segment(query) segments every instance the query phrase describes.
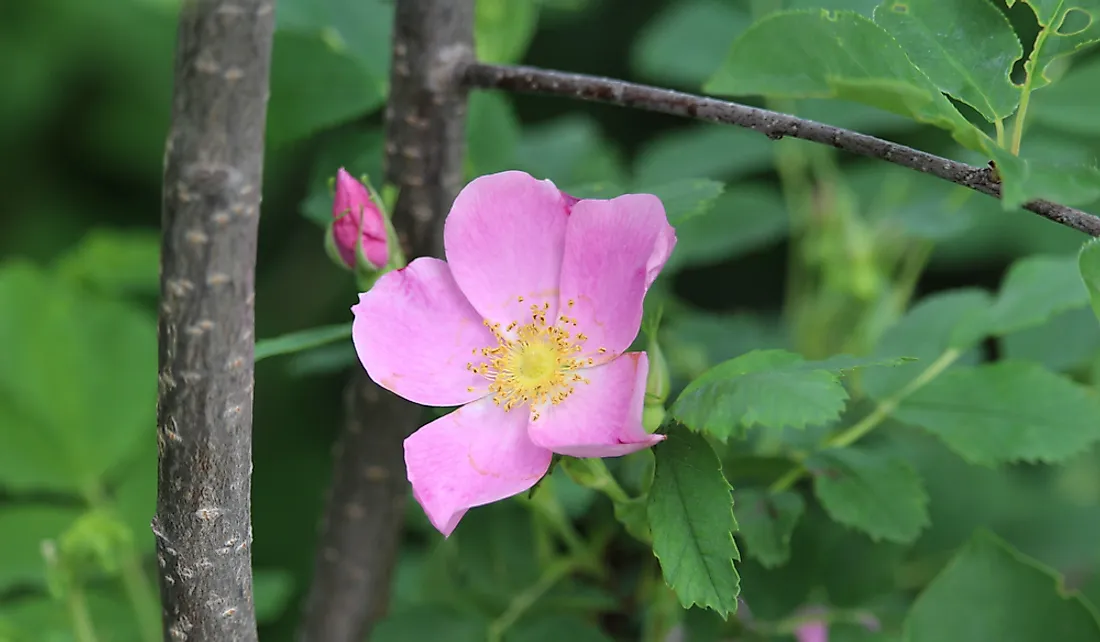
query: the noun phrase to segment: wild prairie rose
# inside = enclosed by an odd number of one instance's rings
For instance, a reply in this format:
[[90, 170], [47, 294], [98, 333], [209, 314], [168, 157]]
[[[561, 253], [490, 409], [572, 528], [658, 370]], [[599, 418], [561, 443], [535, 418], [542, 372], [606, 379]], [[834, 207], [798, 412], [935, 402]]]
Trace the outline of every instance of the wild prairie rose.
[[343, 167], [337, 172], [333, 210], [333, 219], [329, 232], [329, 242], [342, 263], [350, 269], [364, 268], [377, 271], [387, 265], [389, 257], [387, 230], [381, 211], [365, 185], [351, 176]]
[[579, 457], [614, 457], [645, 449], [664, 438], [644, 431], [641, 419], [649, 364], [645, 352], [625, 353], [640, 329], [643, 298], [677, 242], [658, 197], [634, 193], [607, 200], [579, 200], [559, 191], [554, 184], [514, 170], [476, 178], [457, 197], [443, 227], [446, 261], [420, 257], [403, 269], [385, 274], [354, 308], [353, 340], [359, 357], [370, 377], [379, 385], [411, 401], [427, 406], [462, 406], [455, 411], [418, 429], [404, 444], [406, 470], [415, 497], [436, 529], [448, 537], [469, 508], [501, 500], [529, 489], [547, 472], [553, 453]]

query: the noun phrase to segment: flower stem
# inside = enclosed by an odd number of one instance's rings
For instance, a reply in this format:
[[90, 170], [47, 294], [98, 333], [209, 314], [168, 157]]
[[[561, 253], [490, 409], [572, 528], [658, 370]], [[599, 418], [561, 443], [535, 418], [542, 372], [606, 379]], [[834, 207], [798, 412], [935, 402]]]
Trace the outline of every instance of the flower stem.
[[[879, 425], [893, 413], [901, 402], [925, 386], [941, 374], [963, 354], [958, 349], [950, 348], [945, 351], [923, 371], [899, 391], [879, 403], [874, 410], [854, 425], [825, 441], [824, 448], [834, 448], [848, 446], [866, 435]], [[805, 464], [799, 464], [775, 481], [769, 488], [770, 493], [778, 493], [787, 490], [807, 472]]]
[[1019, 106], [1015, 119], [1011, 146], [1010, 150], [1013, 155], [1018, 155], [1021, 147], [1023, 131], [1033, 85], [1040, 51], [1049, 33], [1049, 28], [1045, 27], [1040, 29], [1035, 41], [1034, 47], [1025, 66], [1026, 77], [1022, 86]]
[[500, 642], [505, 634], [530, 608], [540, 598], [559, 581], [575, 569], [577, 565], [576, 559], [564, 559], [551, 564], [536, 583], [532, 585], [513, 598], [506, 610], [490, 624], [488, 634], [488, 642]]
[[66, 592], [66, 602], [72, 621], [75, 642], [97, 642], [98, 640], [85, 598], [83, 588], [75, 580]]

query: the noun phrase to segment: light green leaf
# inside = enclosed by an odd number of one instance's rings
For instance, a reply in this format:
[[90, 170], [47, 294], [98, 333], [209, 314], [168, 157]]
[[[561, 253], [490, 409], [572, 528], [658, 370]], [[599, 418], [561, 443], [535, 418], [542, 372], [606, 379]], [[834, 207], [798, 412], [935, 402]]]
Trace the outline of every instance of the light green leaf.
[[515, 63], [522, 59], [536, 30], [538, 19], [539, 6], [538, 2], [507, 0], [476, 0], [475, 17], [475, 45], [478, 60], [487, 63]]
[[269, 145], [277, 146], [307, 137], [321, 130], [369, 113], [380, 107], [384, 101], [385, 85], [382, 79], [373, 75], [361, 61], [335, 48], [320, 36], [293, 32], [281, 32], [276, 35], [272, 55], [270, 100], [267, 117], [267, 135]]
[[633, 44], [630, 60], [632, 69], [640, 76], [696, 90], [720, 65], [732, 39], [748, 27], [752, 20], [745, 8], [717, 0], [691, 0], [671, 4], [650, 19]]
[[1014, 550], [1006, 543], [980, 530], [954, 557], [916, 600], [904, 623], [904, 639], [908, 642], [944, 642], [948, 640], [996, 640], [1000, 642], [1094, 642], [1100, 638], [1100, 628], [1095, 611], [1075, 593], [1067, 593], [1062, 578], [1050, 569]]
[[508, 96], [498, 92], [474, 92], [469, 98], [468, 116], [466, 121], [467, 141], [467, 175], [473, 177], [511, 169], [514, 165], [520, 136], [520, 124]]
[[334, 50], [350, 54], [363, 64], [374, 78], [388, 78], [392, 27], [394, 19], [394, 8], [392, 0], [280, 0], [276, 17], [278, 31], [292, 31], [321, 36]]
[[285, 611], [294, 596], [294, 577], [290, 572], [280, 569], [260, 568], [254, 572], [254, 599], [257, 622], [264, 623], [275, 620]]
[[693, 266], [709, 264], [737, 257], [747, 252], [778, 242], [786, 236], [790, 225], [789, 217], [781, 194], [773, 187], [745, 183], [733, 187], [717, 198], [712, 207], [702, 215], [676, 225], [677, 245], [665, 268], [669, 272]]
[[740, 580], [733, 563], [741, 559], [732, 535], [738, 528], [732, 510], [731, 488], [721, 472], [721, 462], [704, 438], [675, 426], [668, 434], [668, 438], [654, 448], [656, 460], [655, 477], [649, 495], [648, 517], [653, 538], [653, 550], [660, 563], [665, 581], [675, 591], [684, 609], [696, 605], [712, 609], [724, 617], [736, 611]]
[[704, 88], [709, 93], [740, 96], [757, 94], [781, 98], [836, 98], [860, 102], [948, 130], [962, 145], [979, 150], [987, 137], [965, 119], [930, 80], [911, 63], [905, 52], [886, 31], [867, 18], [850, 11], [779, 11], [759, 20], [734, 42], [723, 65]]
[[990, 122], [1010, 116], [1019, 104], [1020, 90], [1010, 80], [1013, 64], [1023, 56], [1023, 49], [1010, 23], [1003, 13], [988, 0], [885, 0], [874, 12], [874, 20], [894, 37], [914, 64], [942, 91], [973, 107]]
[[[1037, 74], [1034, 78], [1029, 78], [1032, 90], [1045, 86], [1053, 80], [1047, 76], [1048, 66], [1057, 59], [1075, 52], [1100, 40], [1100, 0], [1019, 0], [1031, 6], [1042, 29], [1036, 39], [1033, 50], [1029, 57], [1029, 62], [1034, 59], [1032, 66]], [[1018, 0], [1006, 0], [1007, 6], [1012, 7]]]
[[47, 568], [41, 552], [41, 545], [44, 540], [56, 540], [73, 524], [80, 514], [80, 509], [43, 505], [14, 505], [0, 506], [0, 592], [20, 587], [41, 587], [45, 585]]
[[314, 348], [338, 341], [350, 341], [352, 323], [340, 324], [315, 328], [287, 334], [273, 338], [256, 341], [255, 352], [255, 361], [257, 362], [268, 357], [298, 352]]
[[[1100, 100], [1100, 58], [1092, 58], [1073, 65], [1067, 73], [1041, 92], [1033, 95], [1031, 99], [1031, 106], [1028, 116], [1031, 121], [1078, 136], [1083, 135], [1100, 135], [1100, 120], [1097, 116], [1094, 107]], [[1028, 151], [1032, 146], [1032, 140], [1029, 135], [1024, 141], [1023, 148]]]
[[822, 450], [806, 460], [806, 466], [814, 476], [814, 489], [819, 500], [832, 519], [866, 532], [874, 541], [887, 540], [902, 543], [912, 543], [929, 523], [927, 506], [928, 498], [921, 479], [914, 469], [904, 460], [869, 451], [851, 448]]
[[104, 228], [93, 228], [74, 249], [63, 255], [56, 263], [56, 270], [61, 276], [104, 291], [109, 294], [155, 294], [159, 288], [159, 270], [160, 236], [156, 230], [129, 231]]
[[1013, 264], [1003, 282], [997, 299], [992, 310], [993, 333], [1006, 334], [1042, 324], [1056, 315], [1071, 309], [1085, 306], [1088, 301], [1088, 294], [1082, 283], [1076, 257], [1031, 256], [1020, 260]]
[[708, 178], [718, 180], [728, 180], [771, 168], [776, 148], [775, 143], [759, 133], [725, 125], [705, 124], [694, 124], [654, 138], [640, 150], [634, 167], [636, 184], [654, 184], [682, 178]]
[[987, 465], [1019, 461], [1057, 462], [1081, 452], [1100, 439], [1100, 397], [1093, 391], [1033, 363], [1004, 361], [990, 365], [956, 368], [945, 373], [903, 401], [893, 414], [898, 420], [918, 426], [935, 434], [953, 450], [972, 463]]
[[1083, 245], [1078, 258], [1079, 268], [1082, 279], [1086, 287], [1093, 311], [1098, 319], [1100, 319], [1100, 240], [1093, 239]]
[[1014, 209], [1031, 200], [1045, 199], [1069, 206], [1090, 204], [1100, 196], [1100, 170], [1094, 164], [1076, 165], [1047, 162], [1034, 158], [1016, 156], [1006, 150], [991, 145], [986, 149], [995, 162], [1002, 181], [1002, 207], [1006, 210]]
[[14, 490], [44, 489], [87, 493], [106, 473], [121, 462], [155, 421], [156, 369], [156, 327], [152, 317], [135, 308], [85, 291], [62, 279], [51, 277], [24, 263], [8, 263], [0, 268], [0, 344], [5, 348], [0, 364], [0, 483]]
[[769, 569], [786, 563], [790, 556], [790, 543], [793, 532], [805, 509], [805, 505], [801, 495], [793, 492], [771, 493], [764, 490], [751, 489], [735, 491], [735, 513], [739, 527], [739, 535], [743, 539], [748, 555]]
[[706, 179], [684, 179], [644, 188], [638, 188], [634, 191], [653, 194], [662, 200], [670, 224], [679, 230], [680, 226], [709, 211], [725, 189], [724, 185], [717, 181]]
[[690, 383], [681, 393], [670, 409], [670, 414], [694, 430], [707, 432], [723, 440], [739, 433], [738, 429], [758, 425], [771, 428], [800, 428], [835, 420], [846, 405], [848, 394], [840, 380], [843, 370], [878, 365], [896, 365], [900, 361], [877, 359], [858, 360], [841, 356], [827, 362], [807, 362], [800, 355], [782, 350], [759, 350], [748, 353], [715, 366]]

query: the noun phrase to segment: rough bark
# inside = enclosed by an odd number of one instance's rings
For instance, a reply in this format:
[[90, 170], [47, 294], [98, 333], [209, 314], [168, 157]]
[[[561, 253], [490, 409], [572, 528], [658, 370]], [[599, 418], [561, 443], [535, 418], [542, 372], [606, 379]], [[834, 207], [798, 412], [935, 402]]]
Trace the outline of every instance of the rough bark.
[[[335, 450], [334, 472], [315, 561], [315, 571], [300, 635], [302, 642], [359, 642], [366, 639], [388, 606], [391, 578], [398, 551], [408, 490], [403, 461], [403, 440], [418, 427], [419, 408], [377, 387], [361, 370], [354, 373], [346, 394], [346, 421]], [[461, 186], [464, 153], [466, 97], [459, 84], [461, 67], [473, 58], [473, 0], [399, 0], [396, 5], [389, 99], [386, 110], [386, 180], [400, 188], [393, 219], [407, 256], [442, 255], [441, 222]]]
[[180, 9], [172, 119], [166, 146], [162, 211], [161, 295], [159, 321], [158, 433], [159, 457], [157, 508], [152, 524], [157, 544], [165, 641], [240, 641], [257, 640], [252, 592], [250, 498], [254, 328], [254, 273], [262, 179], [264, 133], [274, 18], [274, 0], [187, 0]]

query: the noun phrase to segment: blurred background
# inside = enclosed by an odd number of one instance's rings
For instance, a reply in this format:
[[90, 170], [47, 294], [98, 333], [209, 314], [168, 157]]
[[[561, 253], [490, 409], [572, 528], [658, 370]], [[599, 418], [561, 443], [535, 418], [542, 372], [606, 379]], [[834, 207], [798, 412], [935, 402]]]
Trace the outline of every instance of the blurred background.
[[[170, 107], [176, 0], [42, 0], [0, 3], [0, 359], [0, 640], [81, 640], [69, 621], [75, 585], [101, 640], [142, 640], [157, 628], [149, 526], [155, 493], [155, 324], [162, 159]], [[667, 306], [662, 338], [678, 387], [713, 364], [754, 348], [785, 347], [815, 358], [844, 351], [864, 353], [913, 300], [948, 287], [996, 288], [1012, 261], [1035, 254], [1072, 255], [1084, 238], [1075, 232], [916, 173], [787, 140], [775, 142], [752, 132], [563, 99], [481, 93], [471, 97], [467, 177], [510, 168], [524, 169], [577, 194], [644, 189], [682, 179], [711, 179], [727, 185], [708, 210], [679, 229], [680, 245], [654, 296]], [[323, 225], [332, 212], [327, 182], [339, 166], [381, 178], [381, 113], [386, 91], [392, 0], [278, 0], [256, 296], [258, 337], [348, 321], [356, 293], [352, 276], [334, 267], [323, 250]], [[744, 596], [758, 618], [782, 618], [817, 595], [843, 607], [892, 600], [922, 586], [975, 527], [985, 525], [1100, 597], [1094, 573], [1100, 558], [1100, 461], [1094, 452], [1058, 468], [1019, 466], [997, 470], [967, 465], [931, 439], [896, 425], [891, 442], [925, 475], [934, 525], [912, 546], [878, 543], [834, 524], [811, 509], [796, 533], [793, 563], [771, 572], [748, 560], [742, 567]], [[874, 0], [478, 0], [478, 50], [482, 59], [607, 75], [697, 92], [719, 65], [733, 39], [757, 17], [780, 7], [847, 8], [870, 14]], [[314, 543], [349, 371], [357, 366], [349, 343], [258, 363], [255, 412], [254, 551], [262, 638], [291, 641], [311, 572]], [[499, 616], [515, 593], [539, 577], [539, 541], [522, 505], [507, 503], [471, 513], [445, 551], [413, 504], [397, 583], [393, 619], [375, 639], [478, 639], [478, 618]], [[506, 639], [638, 639], [670, 601], [657, 585], [648, 551], [622, 534], [606, 548], [614, 581], [557, 584]], [[1100, 96], [1096, 56], [1074, 58], [1062, 83], [1037, 94], [1025, 146], [1034, 155], [1094, 161], [1100, 149], [1100, 129], [1086, 113]], [[1087, 308], [1075, 308], [1038, 327], [987, 344], [986, 355], [1027, 358], [1091, 384], [1099, 370], [1100, 330]], [[769, 105], [982, 165], [941, 132], [867, 107], [838, 102], [802, 101]], [[609, 503], [557, 476], [551, 482], [586, 537], [614, 522]], [[1022, 2], [1008, 12], [1025, 42], [1037, 26]], [[443, 619], [401, 617], [434, 604]], [[698, 631], [717, 624], [692, 610]]]

